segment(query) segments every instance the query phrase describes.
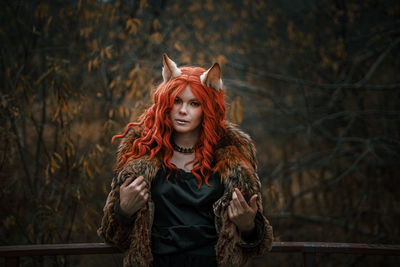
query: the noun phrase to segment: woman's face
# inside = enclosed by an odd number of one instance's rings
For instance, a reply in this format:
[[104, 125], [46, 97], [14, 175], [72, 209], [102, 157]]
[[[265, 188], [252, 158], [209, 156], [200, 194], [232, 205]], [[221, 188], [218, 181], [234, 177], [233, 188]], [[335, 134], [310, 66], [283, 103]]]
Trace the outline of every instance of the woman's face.
[[203, 113], [200, 103], [193, 94], [191, 90], [189, 84], [176, 98], [172, 109], [170, 114], [170, 118], [172, 122], [174, 130], [179, 133], [191, 133], [198, 132], [202, 121]]

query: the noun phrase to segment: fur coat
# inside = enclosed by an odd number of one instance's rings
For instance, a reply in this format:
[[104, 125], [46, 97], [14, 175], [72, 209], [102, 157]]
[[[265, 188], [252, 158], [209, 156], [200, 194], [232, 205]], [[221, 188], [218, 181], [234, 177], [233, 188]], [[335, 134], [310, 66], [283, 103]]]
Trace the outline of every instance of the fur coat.
[[[247, 243], [242, 240], [236, 226], [229, 220], [227, 209], [235, 187], [239, 188], [248, 202], [253, 194], [260, 193], [260, 183], [257, 173], [255, 146], [249, 136], [227, 121], [226, 125], [227, 133], [220, 141], [215, 150], [214, 159], [215, 163], [214, 172], [218, 172], [225, 189], [222, 197], [214, 203], [215, 224], [218, 235], [216, 250], [217, 261], [220, 266], [242, 266], [252, 257], [267, 253], [271, 248], [273, 237], [272, 228], [267, 220], [262, 214], [263, 209], [261, 196], [257, 198], [258, 211], [255, 218], [257, 238], [253, 243]], [[124, 251], [124, 266], [150, 266], [153, 260], [150, 243], [154, 209], [154, 205], [150, 197], [147, 204], [137, 212], [133, 225], [121, 224], [116, 215], [114, 207], [119, 200], [119, 188], [125, 179], [131, 176], [135, 177], [143, 175], [149, 186], [163, 163], [156, 157], [150, 161], [145, 157], [133, 160], [128, 160], [121, 170], [117, 172], [112, 182], [111, 189], [104, 208], [104, 215], [98, 233], [106, 242]], [[134, 140], [140, 136], [142, 127], [136, 127], [122, 140], [117, 153], [117, 162], [120, 162], [122, 155], [128, 151]], [[246, 163], [240, 161], [236, 156], [238, 152], [250, 162]]]

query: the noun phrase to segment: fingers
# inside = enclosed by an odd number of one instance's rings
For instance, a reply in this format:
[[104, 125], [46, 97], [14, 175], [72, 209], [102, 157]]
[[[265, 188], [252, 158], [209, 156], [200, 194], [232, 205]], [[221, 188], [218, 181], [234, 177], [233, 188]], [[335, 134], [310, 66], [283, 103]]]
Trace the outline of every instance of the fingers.
[[230, 204], [227, 209], [228, 209], [228, 216], [231, 221], [234, 217], [233, 210], [232, 212], [232, 207]]
[[142, 182], [146, 182], [145, 181], [143, 176], [138, 176], [130, 185], [132, 186], [136, 186], [142, 183]]
[[240, 204], [244, 209], [248, 208], [248, 205], [240, 190], [237, 188], [235, 188], [234, 191], [236, 194], [238, 201], [239, 199]]
[[[125, 180], [121, 186], [122, 187], [126, 187], [137, 188], [138, 190], [139, 191], [143, 189], [147, 186], [147, 184], [143, 176], [139, 176], [136, 178], [130, 177]], [[130, 181], [134, 180], [133, 181], [133, 182]]]
[[132, 181], [133, 177], [130, 177], [126, 179], [121, 186], [121, 187], [125, 187], [128, 186], [131, 181]]
[[257, 211], [258, 209], [257, 203], [256, 201], [258, 197], [258, 195], [256, 194], [254, 195], [253, 195], [249, 202], [250, 206], [253, 210], [253, 211]]

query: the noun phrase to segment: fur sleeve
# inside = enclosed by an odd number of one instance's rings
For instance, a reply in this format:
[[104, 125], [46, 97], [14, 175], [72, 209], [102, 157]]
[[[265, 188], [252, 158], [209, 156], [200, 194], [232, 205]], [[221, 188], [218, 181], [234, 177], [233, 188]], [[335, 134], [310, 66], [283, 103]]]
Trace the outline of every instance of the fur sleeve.
[[[128, 160], [120, 171], [116, 172], [113, 178], [111, 186], [111, 190], [108, 196], [103, 210], [104, 214], [101, 223], [100, 227], [97, 232], [99, 236], [105, 240], [105, 241], [122, 250], [127, 250], [130, 246], [132, 240], [131, 239], [133, 225], [125, 224], [119, 220], [115, 210], [115, 206], [119, 201], [120, 197], [119, 192], [120, 185], [130, 176], [136, 176], [132, 167], [132, 162]], [[117, 153], [117, 166], [121, 163], [123, 155], [129, 151], [134, 139], [141, 135], [137, 129], [130, 129], [126, 137], [121, 140]]]
[[[109, 243], [118, 248], [124, 251], [129, 248], [131, 242], [131, 238], [130, 238], [132, 226], [125, 224], [121, 223], [118, 219], [114, 208], [119, 200], [119, 184], [116, 184], [116, 180], [120, 180], [120, 176], [119, 179], [114, 179], [112, 185], [112, 189], [109, 194], [107, 198], [106, 203], [103, 210], [104, 214], [102, 219], [100, 228], [97, 231], [98, 235], [105, 240], [105, 242]], [[121, 176], [122, 172], [118, 174]]]
[[[224, 195], [216, 204], [214, 211], [216, 215], [217, 227], [219, 231], [219, 240], [216, 247], [217, 255], [217, 259], [221, 266], [243, 266], [250, 258], [265, 254], [271, 249], [273, 238], [273, 232], [270, 223], [262, 213], [263, 209], [261, 193], [261, 184], [257, 172], [256, 150], [254, 143], [249, 136], [234, 125], [227, 123], [227, 134], [222, 138], [215, 152], [216, 165], [213, 170], [220, 174], [225, 187], [225, 191]], [[260, 195], [257, 199], [258, 211], [255, 221], [257, 235], [253, 243], [244, 243], [237, 228], [229, 219], [227, 210], [234, 188], [238, 188], [248, 202], [254, 194]]]

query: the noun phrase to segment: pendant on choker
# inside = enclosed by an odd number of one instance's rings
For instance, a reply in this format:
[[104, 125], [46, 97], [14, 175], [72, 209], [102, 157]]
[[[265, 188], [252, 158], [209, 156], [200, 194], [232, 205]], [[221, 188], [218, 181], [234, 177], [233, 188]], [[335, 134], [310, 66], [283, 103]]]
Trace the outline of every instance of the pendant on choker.
[[194, 152], [194, 148], [193, 147], [191, 148], [183, 148], [179, 146], [172, 141], [171, 144], [174, 150], [181, 153], [189, 154]]

